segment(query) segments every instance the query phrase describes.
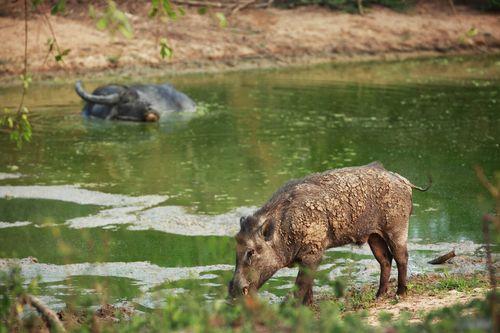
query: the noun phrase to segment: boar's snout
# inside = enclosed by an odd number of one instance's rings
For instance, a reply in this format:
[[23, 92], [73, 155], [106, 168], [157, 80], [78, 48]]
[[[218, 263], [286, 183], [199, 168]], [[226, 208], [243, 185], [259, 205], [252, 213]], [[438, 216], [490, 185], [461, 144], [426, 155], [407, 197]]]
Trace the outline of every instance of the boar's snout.
[[248, 283], [240, 281], [235, 282], [235, 280], [234, 279], [229, 282], [228, 288], [228, 292], [231, 297], [235, 298], [244, 295], [248, 295], [250, 291], [250, 287]]

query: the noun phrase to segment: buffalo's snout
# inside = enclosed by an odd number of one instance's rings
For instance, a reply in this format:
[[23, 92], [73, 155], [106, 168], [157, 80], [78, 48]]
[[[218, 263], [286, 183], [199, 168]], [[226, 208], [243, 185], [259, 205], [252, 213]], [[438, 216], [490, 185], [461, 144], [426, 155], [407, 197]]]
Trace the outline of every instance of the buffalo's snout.
[[153, 112], [148, 112], [145, 117], [145, 121], [150, 122], [155, 122], [159, 121], [159, 115], [157, 113]]

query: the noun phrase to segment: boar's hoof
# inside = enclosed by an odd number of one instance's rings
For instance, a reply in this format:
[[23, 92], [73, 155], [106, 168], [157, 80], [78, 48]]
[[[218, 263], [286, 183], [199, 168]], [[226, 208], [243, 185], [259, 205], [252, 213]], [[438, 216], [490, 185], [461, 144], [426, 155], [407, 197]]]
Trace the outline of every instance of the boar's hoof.
[[397, 292], [396, 294], [400, 296], [405, 296], [407, 293], [407, 287], [405, 286], [400, 287], [402, 286], [398, 287]]
[[376, 294], [376, 299], [382, 298], [383, 297], [387, 295], [387, 288], [383, 289], [379, 289]]

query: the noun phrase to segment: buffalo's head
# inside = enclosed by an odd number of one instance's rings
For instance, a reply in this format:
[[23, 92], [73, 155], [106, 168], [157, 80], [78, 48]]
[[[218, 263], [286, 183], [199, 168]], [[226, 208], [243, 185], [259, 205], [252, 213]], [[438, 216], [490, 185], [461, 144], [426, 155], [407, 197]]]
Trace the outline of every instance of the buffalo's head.
[[98, 89], [92, 94], [85, 91], [80, 80], [75, 83], [75, 89], [78, 95], [87, 102], [108, 107], [110, 111], [106, 118], [122, 120], [137, 121], [145, 121], [154, 122], [159, 120], [160, 116], [158, 111], [153, 109], [152, 105], [141, 94], [141, 92], [133, 89], [129, 89], [125, 86], [110, 86]]
[[233, 297], [255, 293], [278, 269], [282, 268], [280, 257], [276, 251], [277, 245], [276, 238], [278, 233], [275, 232], [276, 226], [276, 222], [272, 219], [262, 220], [252, 216], [240, 218], [240, 230], [235, 237], [237, 242], [236, 249], [236, 266], [234, 275], [228, 286], [229, 294]]

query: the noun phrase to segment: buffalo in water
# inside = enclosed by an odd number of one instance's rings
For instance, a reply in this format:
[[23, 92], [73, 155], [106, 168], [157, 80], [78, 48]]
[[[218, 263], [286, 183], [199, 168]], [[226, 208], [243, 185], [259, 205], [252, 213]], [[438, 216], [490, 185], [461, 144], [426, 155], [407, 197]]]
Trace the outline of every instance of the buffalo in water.
[[114, 120], [155, 122], [166, 115], [177, 112], [194, 112], [196, 109], [196, 103], [186, 95], [178, 91], [172, 86], [168, 84], [163, 84], [133, 85], [129, 86], [114, 84], [103, 86], [96, 89], [91, 94], [85, 91], [81, 81], [77, 81], [75, 85], [76, 92], [86, 103], [83, 109], [83, 114], [88, 117], [94, 117], [104, 119]]

